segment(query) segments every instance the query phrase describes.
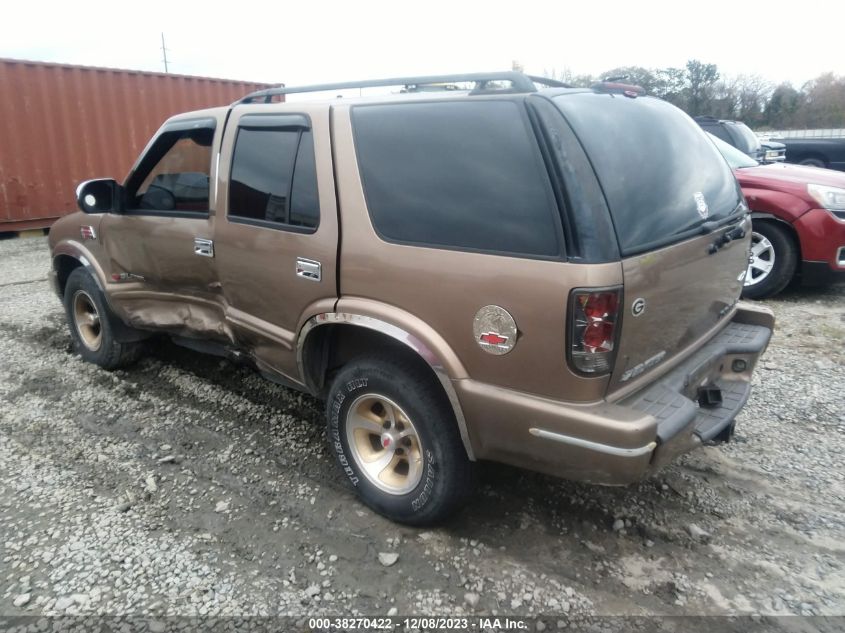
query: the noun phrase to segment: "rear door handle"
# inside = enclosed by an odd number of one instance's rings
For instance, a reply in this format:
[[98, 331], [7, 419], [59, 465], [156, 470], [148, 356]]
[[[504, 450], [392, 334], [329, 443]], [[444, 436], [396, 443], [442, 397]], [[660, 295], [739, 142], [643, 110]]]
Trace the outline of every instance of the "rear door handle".
[[303, 278], [317, 282], [321, 281], [321, 263], [317, 261], [303, 258], [297, 258], [296, 263], [296, 275]]
[[201, 238], [194, 238], [194, 251], [195, 255], [207, 257], [214, 257], [214, 248], [212, 240]]

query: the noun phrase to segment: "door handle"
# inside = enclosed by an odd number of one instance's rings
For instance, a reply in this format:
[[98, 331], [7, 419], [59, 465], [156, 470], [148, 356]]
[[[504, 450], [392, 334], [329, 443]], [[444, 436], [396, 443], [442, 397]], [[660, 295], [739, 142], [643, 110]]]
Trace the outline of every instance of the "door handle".
[[207, 257], [214, 257], [214, 248], [212, 240], [201, 238], [194, 238], [194, 251], [195, 255]]
[[320, 262], [303, 258], [297, 258], [296, 263], [296, 275], [303, 278], [317, 282], [321, 281], [321, 264]]

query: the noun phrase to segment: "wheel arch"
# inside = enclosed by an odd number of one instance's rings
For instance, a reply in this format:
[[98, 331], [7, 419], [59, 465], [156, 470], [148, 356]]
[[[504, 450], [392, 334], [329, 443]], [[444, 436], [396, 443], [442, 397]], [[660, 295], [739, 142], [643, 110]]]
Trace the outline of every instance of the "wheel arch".
[[800, 264], [802, 260], [802, 250], [801, 237], [799, 233], [792, 224], [772, 214], [757, 212], [752, 211], [751, 215], [752, 221], [752, 231], [754, 221], [772, 223], [786, 230], [798, 249], [798, 268], [800, 271]]
[[104, 274], [93, 256], [79, 243], [72, 241], [64, 241], [56, 245], [53, 249], [52, 265], [56, 275], [57, 289], [63, 297], [66, 282], [71, 272], [78, 267], [83, 267], [91, 274], [99, 288], [105, 295]]
[[350, 359], [358, 352], [369, 349], [374, 345], [395, 349], [399, 353], [407, 354], [416, 358], [430, 370], [432, 376], [441, 387], [454, 413], [464, 448], [470, 460], [475, 460], [466, 422], [457, 394], [451, 381], [452, 377], [440, 355], [433, 350], [432, 346], [402, 327], [379, 318], [361, 314], [343, 312], [320, 313], [307, 320], [300, 330], [296, 347], [298, 368], [302, 381], [312, 393], [319, 394], [323, 391], [327, 374], [332, 370], [332, 365]]
[[82, 268], [89, 273], [102, 295], [108, 310], [105, 316], [111, 325], [116, 340], [126, 343], [140, 341], [150, 337], [153, 333], [129, 327], [114, 311], [108, 295], [105, 290], [104, 274], [96, 260], [82, 245], [72, 241], [58, 243], [53, 249], [52, 265], [56, 276], [56, 288], [60, 299], [64, 300], [64, 295], [67, 282], [72, 272], [77, 269]]
[[830, 162], [829, 157], [819, 150], [806, 150], [801, 152], [794, 159], [798, 164], [802, 164], [804, 160], [813, 159], [823, 162], [825, 168], [829, 168]]

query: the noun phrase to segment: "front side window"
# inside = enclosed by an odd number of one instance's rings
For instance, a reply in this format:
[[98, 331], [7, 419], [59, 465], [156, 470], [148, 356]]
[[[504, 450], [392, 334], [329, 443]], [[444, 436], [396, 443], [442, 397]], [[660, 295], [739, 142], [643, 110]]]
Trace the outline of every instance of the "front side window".
[[229, 194], [229, 216], [231, 220], [269, 226], [273, 228], [291, 227], [310, 230], [316, 229], [319, 221], [319, 211], [313, 139], [310, 131], [259, 128], [255, 129], [241, 128], [238, 132], [233, 155]]
[[165, 131], [156, 138], [129, 179], [126, 186], [128, 210], [173, 213], [183, 213], [207, 215], [209, 210], [209, 189], [212, 148], [214, 129], [201, 127], [184, 130]]
[[368, 208], [376, 231], [387, 241], [454, 249], [549, 258], [561, 255], [560, 217], [546, 167], [522, 104], [512, 101], [489, 100], [359, 106], [352, 110], [356, 149]]

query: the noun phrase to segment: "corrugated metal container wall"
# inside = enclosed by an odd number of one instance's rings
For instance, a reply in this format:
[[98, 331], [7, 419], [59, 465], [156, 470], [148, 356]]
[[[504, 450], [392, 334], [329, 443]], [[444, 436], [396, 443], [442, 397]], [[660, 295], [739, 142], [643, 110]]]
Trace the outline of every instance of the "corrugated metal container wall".
[[96, 177], [112, 177], [121, 181], [154, 132], [168, 117], [181, 112], [228, 104], [252, 91], [264, 88], [269, 85], [199, 77], [0, 59], [0, 232], [47, 227], [57, 218], [75, 210], [75, 187], [81, 181]]

